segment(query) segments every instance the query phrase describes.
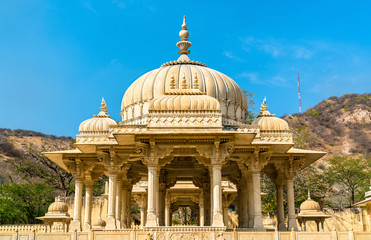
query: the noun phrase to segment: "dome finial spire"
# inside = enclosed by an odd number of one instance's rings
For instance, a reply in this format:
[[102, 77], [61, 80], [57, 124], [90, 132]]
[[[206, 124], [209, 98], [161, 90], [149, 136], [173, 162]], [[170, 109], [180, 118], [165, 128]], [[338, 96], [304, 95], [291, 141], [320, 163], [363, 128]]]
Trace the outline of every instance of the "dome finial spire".
[[107, 111], [107, 105], [103, 97], [102, 98], [100, 110], [101, 108], [101, 110], [98, 115], [94, 115], [93, 114], [94, 118], [101, 117], [106, 118], [106, 117], [110, 118], [110, 116]]
[[107, 115], [107, 106], [103, 96], [102, 98], [101, 107], [102, 108], [100, 108], [102, 112], [106, 113]]
[[178, 60], [182, 60], [190, 61], [189, 57], [187, 56], [190, 52], [188, 49], [192, 44], [188, 41], [189, 33], [187, 29], [186, 21], [185, 20], [186, 16], [184, 16], [183, 19], [183, 23], [181, 29], [181, 30], [179, 33], [180, 41], [176, 44], [180, 49], [181, 50], [177, 53], [181, 54], [181, 55]]
[[264, 99], [261, 105], [261, 113], [262, 113], [268, 110], [268, 107], [266, 103], [267, 101], [265, 96]]

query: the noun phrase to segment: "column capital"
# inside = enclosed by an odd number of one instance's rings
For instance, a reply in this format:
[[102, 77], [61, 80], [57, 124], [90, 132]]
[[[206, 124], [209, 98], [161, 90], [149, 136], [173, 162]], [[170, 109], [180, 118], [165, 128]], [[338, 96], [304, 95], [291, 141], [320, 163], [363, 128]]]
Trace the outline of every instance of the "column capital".
[[85, 182], [85, 188], [88, 189], [93, 188], [94, 184], [94, 181], [90, 180], [86, 181]]

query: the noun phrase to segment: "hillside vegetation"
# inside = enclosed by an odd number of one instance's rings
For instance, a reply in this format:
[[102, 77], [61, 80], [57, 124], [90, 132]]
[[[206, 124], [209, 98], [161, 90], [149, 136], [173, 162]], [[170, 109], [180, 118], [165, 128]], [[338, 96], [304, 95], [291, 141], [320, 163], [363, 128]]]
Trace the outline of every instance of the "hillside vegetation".
[[296, 147], [303, 148], [307, 148], [325, 151], [329, 153], [328, 157], [334, 154], [362, 154], [369, 157], [371, 150], [371, 94], [347, 94], [340, 97], [331, 97], [323, 101], [301, 114], [288, 115], [283, 117], [289, 124], [295, 135], [295, 139]]

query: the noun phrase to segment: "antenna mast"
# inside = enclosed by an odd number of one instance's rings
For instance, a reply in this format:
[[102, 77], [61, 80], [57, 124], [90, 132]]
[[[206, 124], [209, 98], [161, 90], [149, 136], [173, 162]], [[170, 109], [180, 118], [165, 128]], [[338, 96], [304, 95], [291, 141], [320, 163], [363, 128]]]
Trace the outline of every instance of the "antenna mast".
[[299, 107], [299, 112], [302, 113], [301, 99], [300, 84], [299, 74], [298, 72], [297, 77], [298, 89], [298, 93]]

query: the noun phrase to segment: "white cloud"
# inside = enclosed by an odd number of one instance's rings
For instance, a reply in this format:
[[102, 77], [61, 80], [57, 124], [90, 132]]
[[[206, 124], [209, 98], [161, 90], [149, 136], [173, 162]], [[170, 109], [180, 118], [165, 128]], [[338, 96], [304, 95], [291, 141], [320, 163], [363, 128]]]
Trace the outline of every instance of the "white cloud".
[[309, 59], [313, 56], [314, 52], [304, 47], [299, 46], [295, 46], [293, 47], [292, 48], [293, 52], [293, 56], [296, 58], [301, 59]]
[[238, 73], [237, 78], [241, 78], [246, 79], [251, 83], [256, 84], [264, 84], [259, 80], [258, 73], [250, 72], [244, 72], [239, 74]]
[[222, 54], [226, 57], [232, 60], [240, 62], [244, 62], [244, 60], [234, 55], [232, 52], [228, 51], [223, 51], [223, 52]]
[[285, 53], [284, 52], [280, 43], [275, 40], [272, 39], [268, 40], [264, 39], [257, 39], [253, 37], [246, 37], [248, 38], [243, 38], [242, 41], [245, 46], [242, 48], [248, 51], [251, 48], [255, 48], [261, 51], [263, 51], [273, 56], [273, 57], [277, 57], [282, 55]]
[[236, 78], [247, 79], [250, 83], [255, 84], [268, 86], [270, 85], [274, 85], [280, 87], [288, 87], [289, 85], [286, 79], [288, 79], [280, 76], [278, 76], [270, 77], [263, 80], [259, 75], [258, 73], [252, 72], [242, 72], [236, 76]]
[[125, 9], [126, 7], [126, 3], [125, 5], [124, 1], [120, 0], [112, 0], [112, 3], [116, 5], [117, 7], [121, 9]]
[[95, 14], [98, 14], [97, 10], [94, 8], [93, 7], [90, 1], [84, 1], [82, 2], [84, 7], [90, 11]]
[[246, 51], [250, 51], [252, 49], [256, 49], [264, 52], [270, 55], [275, 58], [287, 56], [297, 59], [310, 59], [314, 54], [316, 50], [320, 48], [325, 49], [330, 49], [328, 45], [320, 42], [304, 42], [300, 44], [289, 44], [287, 41], [274, 39], [258, 39], [250, 36], [241, 40], [243, 44], [242, 49]]

